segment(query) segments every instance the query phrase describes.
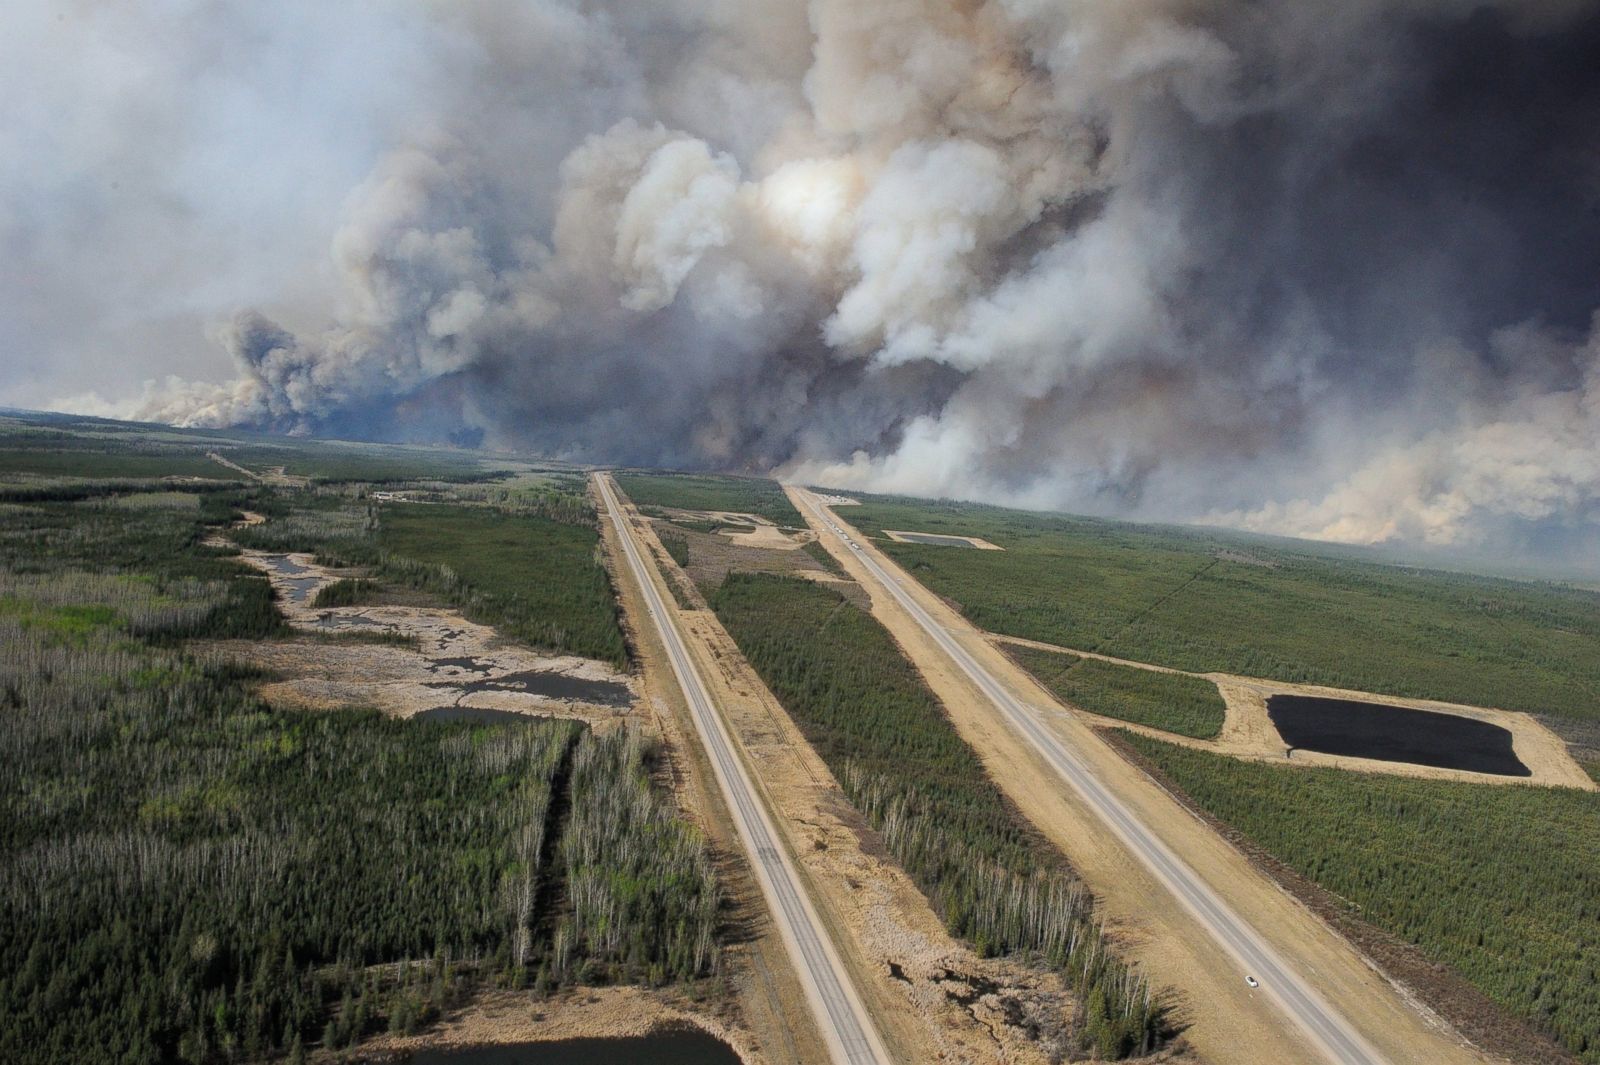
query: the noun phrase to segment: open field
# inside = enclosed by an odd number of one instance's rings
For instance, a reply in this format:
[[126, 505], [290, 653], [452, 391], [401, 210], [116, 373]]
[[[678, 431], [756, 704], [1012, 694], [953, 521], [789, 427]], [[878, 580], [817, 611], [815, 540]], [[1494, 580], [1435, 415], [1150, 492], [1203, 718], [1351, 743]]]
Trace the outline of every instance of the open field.
[[1141, 526], [964, 504], [863, 496], [849, 516], [860, 531], [879, 537], [885, 528], [981, 536], [1005, 550], [976, 551], [883, 541], [880, 547], [932, 590], [957, 604], [974, 624], [990, 631], [1197, 672], [1215, 671], [1586, 719], [1600, 718], [1600, 594], [1561, 586], [1391, 566], [1289, 545], [1204, 531]]
[[617, 485], [639, 507], [659, 507], [704, 512], [758, 515], [781, 527], [802, 528], [804, 523], [776, 482], [766, 478], [655, 473], [625, 472], [614, 475]]
[[1431, 958], [1450, 965], [1496, 1001], [1551, 1034], [1586, 1062], [1600, 1059], [1600, 794], [1557, 788], [1498, 788], [1488, 785], [1373, 777], [1329, 769], [1297, 770], [1242, 761], [1127, 734], [1127, 741], [1206, 811], [1238, 829], [1272, 855], [1341, 898], [1362, 918], [1420, 947]]

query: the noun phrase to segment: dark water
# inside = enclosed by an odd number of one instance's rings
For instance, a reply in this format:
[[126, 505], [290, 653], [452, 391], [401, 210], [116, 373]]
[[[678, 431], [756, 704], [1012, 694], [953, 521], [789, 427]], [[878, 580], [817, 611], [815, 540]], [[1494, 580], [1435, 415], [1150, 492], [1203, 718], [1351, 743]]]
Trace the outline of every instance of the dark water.
[[936, 534], [920, 533], [902, 533], [897, 534], [901, 539], [917, 543], [936, 546], [948, 546], [975, 549], [974, 545], [967, 540], [959, 537]]
[[428, 667], [429, 672], [437, 672], [443, 668], [453, 668], [481, 675], [485, 675], [493, 671], [493, 665], [471, 656], [437, 658], [432, 660]]
[[455, 1050], [421, 1051], [411, 1056], [408, 1065], [739, 1065], [739, 1058], [727, 1045], [697, 1029], [671, 1031], [643, 1037], [616, 1039], [588, 1039]]
[[303, 602], [322, 581], [317, 575], [297, 576], [310, 573], [308, 568], [293, 561], [286, 555], [263, 555], [263, 560], [276, 575], [289, 578], [280, 584], [288, 598], [295, 602]]
[[632, 694], [627, 685], [619, 682], [587, 679], [560, 673], [535, 670], [471, 680], [456, 680], [436, 683], [430, 686], [458, 689], [466, 693], [500, 691], [529, 693], [556, 699], [570, 700], [610, 707], [626, 707], [632, 704]]
[[546, 717], [490, 708], [450, 706], [441, 706], [422, 711], [414, 715], [414, 719], [450, 723], [493, 724], [512, 723], [516, 724], [549, 721]]
[[1512, 733], [1496, 724], [1449, 714], [1349, 700], [1276, 694], [1268, 699], [1269, 718], [1290, 747], [1325, 753], [1521, 777], [1533, 775], [1513, 752]]

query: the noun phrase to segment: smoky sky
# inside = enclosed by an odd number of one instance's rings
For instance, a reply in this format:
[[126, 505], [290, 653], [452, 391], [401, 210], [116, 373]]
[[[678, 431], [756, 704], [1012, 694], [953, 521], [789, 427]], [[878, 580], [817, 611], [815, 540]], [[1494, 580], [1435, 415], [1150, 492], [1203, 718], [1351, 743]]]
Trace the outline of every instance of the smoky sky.
[[1339, 5], [1162, 0], [883, 0], [456, 3], [246, 6], [169, 0], [132, 14], [109, 4], [30, 1], [7, 53], [6, 96], [23, 104], [0, 114], [0, 241], [5, 249], [0, 398], [202, 425], [521, 448], [592, 461], [769, 471], [833, 485], [1224, 525], [1346, 541], [1514, 550], [1600, 567], [1600, 334], [1600, 3], [1359, 0]]

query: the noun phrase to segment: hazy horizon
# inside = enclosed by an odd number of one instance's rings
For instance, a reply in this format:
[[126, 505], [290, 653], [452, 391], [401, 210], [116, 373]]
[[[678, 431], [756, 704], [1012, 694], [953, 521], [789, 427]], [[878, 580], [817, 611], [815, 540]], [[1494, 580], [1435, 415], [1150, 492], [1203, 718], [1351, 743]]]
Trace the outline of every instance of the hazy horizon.
[[825, 485], [1251, 531], [1570, 573], [1600, 574], [1600, 68], [1600, 3], [1368, 0], [1328, 12], [1274, 2], [890, 3], [673, 1], [640, 9], [544, 0], [514, 8], [486, 2], [234, 7], [185, 0], [135, 7], [22, 0], [0, 50], [9, 115], [0, 120], [0, 403], [191, 425], [526, 450], [587, 461], [772, 472]]

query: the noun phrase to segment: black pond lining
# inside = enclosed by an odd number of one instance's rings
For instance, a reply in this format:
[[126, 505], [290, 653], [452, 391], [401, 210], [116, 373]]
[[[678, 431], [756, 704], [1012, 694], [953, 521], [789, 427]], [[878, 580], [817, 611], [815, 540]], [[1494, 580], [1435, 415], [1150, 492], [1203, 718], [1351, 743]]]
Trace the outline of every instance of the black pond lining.
[[1514, 753], [1512, 733], [1503, 727], [1480, 720], [1445, 713], [1352, 700], [1296, 695], [1272, 695], [1268, 700], [1269, 717], [1283, 739], [1292, 749], [1524, 778], [1533, 775]]

